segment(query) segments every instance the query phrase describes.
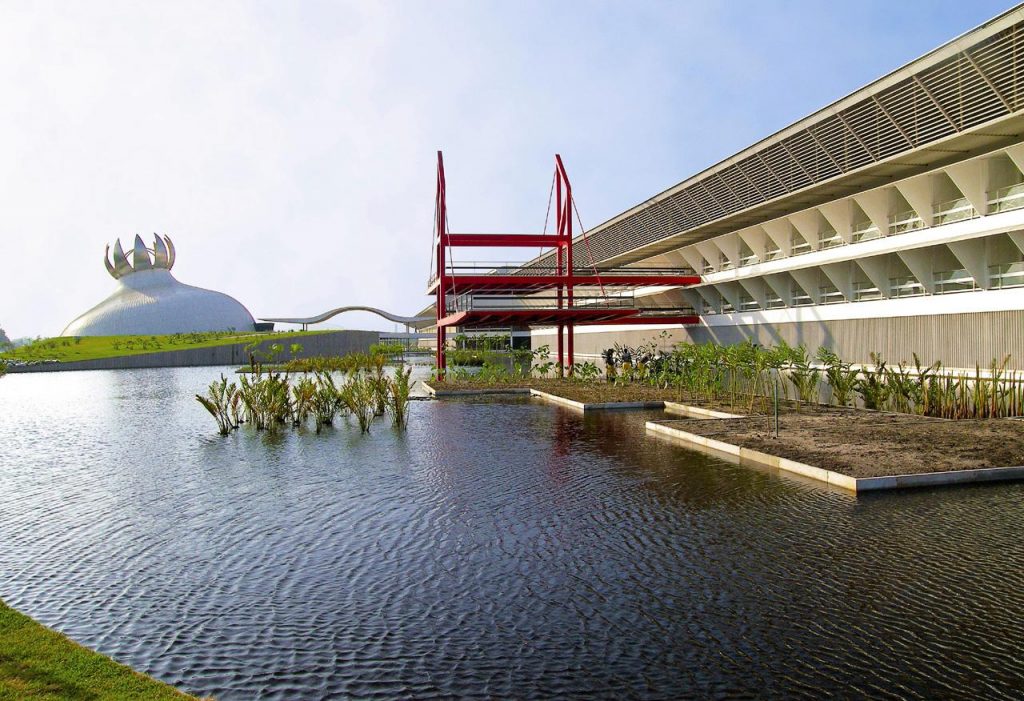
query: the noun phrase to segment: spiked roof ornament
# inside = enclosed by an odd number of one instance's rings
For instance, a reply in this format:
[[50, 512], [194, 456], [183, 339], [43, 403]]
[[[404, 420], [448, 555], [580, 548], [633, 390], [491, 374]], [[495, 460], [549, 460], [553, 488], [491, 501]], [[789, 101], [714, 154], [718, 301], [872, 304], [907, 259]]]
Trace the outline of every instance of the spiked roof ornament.
[[169, 270], [173, 267], [175, 260], [175, 250], [170, 238], [154, 234], [154, 244], [152, 249], [148, 248], [140, 236], [136, 234], [132, 251], [132, 260], [130, 264], [119, 239], [115, 241], [111, 263], [110, 246], [106, 246], [104, 257], [105, 266], [109, 274], [117, 280], [133, 273], [145, 270], [160, 269]]

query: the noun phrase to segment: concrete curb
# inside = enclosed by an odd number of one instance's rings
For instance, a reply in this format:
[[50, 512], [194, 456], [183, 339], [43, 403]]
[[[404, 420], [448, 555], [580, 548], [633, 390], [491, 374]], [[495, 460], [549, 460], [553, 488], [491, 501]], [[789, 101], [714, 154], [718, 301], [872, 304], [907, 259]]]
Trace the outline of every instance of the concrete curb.
[[870, 491], [985, 482], [1024, 480], [1024, 466], [997, 467], [968, 470], [861, 478], [856, 478], [832, 471], [702, 436], [654, 422], [646, 422], [646, 427], [649, 432], [666, 436], [765, 466], [816, 480], [857, 493]]
[[427, 393], [436, 398], [468, 396], [501, 395], [529, 395], [537, 398], [581, 411], [606, 410], [628, 410], [661, 409], [692, 418], [702, 419], [729, 418], [743, 418], [745, 416], [695, 407], [679, 403], [662, 401], [630, 402], [609, 402], [585, 403], [538, 390], [525, 388], [491, 388], [475, 390], [438, 390], [424, 381], [422, 385]]
[[584, 412], [594, 410], [614, 410], [663, 408], [665, 402], [616, 402], [594, 403], [584, 403], [537, 390], [531, 388], [530, 395], [544, 400], [573, 408]]
[[746, 418], [746, 416], [696, 407], [679, 403], [665, 401], [663, 404], [666, 411], [679, 414], [691, 418], [704, 419]]
[[437, 398], [473, 396], [498, 395], [529, 395], [531, 390], [524, 388], [493, 388], [477, 390], [438, 390], [425, 381], [421, 381], [422, 385], [427, 393], [431, 396]]

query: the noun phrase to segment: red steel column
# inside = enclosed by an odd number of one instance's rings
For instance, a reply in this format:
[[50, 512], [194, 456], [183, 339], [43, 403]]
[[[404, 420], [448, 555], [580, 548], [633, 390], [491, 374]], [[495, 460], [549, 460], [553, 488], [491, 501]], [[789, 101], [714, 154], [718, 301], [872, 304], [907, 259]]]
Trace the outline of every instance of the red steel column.
[[[563, 239], [562, 185], [561, 178], [556, 171], [556, 231], [559, 239]], [[557, 348], [559, 377], [564, 377], [565, 373], [564, 332], [564, 325], [559, 323], [557, 327]], [[563, 241], [559, 240], [556, 247], [556, 276], [561, 278], [563, 274]], [[557, 307], [560, 311], [563, 307], [563, 286], [560, 279], [557, 288]]]
[[[556, 154], [557, 179], [559, 184], [559, 194], [560, 232], [564, 239], [564, 244], [566, 251], [567, 305], [569, 309], [573, 309], [573, 261], [572, 240], [573, 236], [572, 215], [572, 208], [573, 204], [571, 186], [560, 155]], [[574, 362], [574, 324], [570, 323], [567, 326], [567, 360], [570, 374], [572, 374]], [[561, 201], [561, 187], [563, 180], [565, 188], [564, 202]]]
[[435, 307], [437, 324], [436, 329], [436, 356], [437, 378], [442, 381], [445, 377], [446, 365], [445, 345], [446, 341], [446, 328], [441, 326], [440, 321], [446, 314], [447, 281], [445, 277], [447, 248], [446, 229], [446, 199], [444, 170], [442, 153], [438, 150], [437, 157], [437, 180], [436, 213], [437, 219], [435, 224], [438, 237], [437, 248], [437, 289]]

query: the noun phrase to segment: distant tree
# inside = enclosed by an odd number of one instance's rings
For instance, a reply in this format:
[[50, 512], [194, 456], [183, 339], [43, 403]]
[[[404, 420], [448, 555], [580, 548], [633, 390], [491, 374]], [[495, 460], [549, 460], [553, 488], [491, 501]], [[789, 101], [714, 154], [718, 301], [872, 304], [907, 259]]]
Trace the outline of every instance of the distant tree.
[[11, 341], [6, 334], [3, 328], [0, 326], [0, 351], [8, 350], [13, 345]]

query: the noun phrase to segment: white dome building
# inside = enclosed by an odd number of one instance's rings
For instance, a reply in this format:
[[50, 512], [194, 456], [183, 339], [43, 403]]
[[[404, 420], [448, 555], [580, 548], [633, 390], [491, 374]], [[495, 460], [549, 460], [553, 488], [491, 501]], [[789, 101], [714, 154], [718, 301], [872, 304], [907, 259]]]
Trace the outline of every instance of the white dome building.
[[65, 336], [155, 335], [209, 331], [254, 331], [255, 320], [244, 306], [232, 297], [218, 292], [183, 284], [170, 273], [175, 261], [175, 250], [170, 238], [154, 235], [154, 247], [148, 250], [142, 239], [136, 234], [131, 264], [127, 260], [119, 240], [115, 243], [112, 264], [108, 257], [110, 250], [109, 244], [103, 257], [107, 270], [117, 281], [117, 289], [107, 298], [71, 322], [61, 333]]

